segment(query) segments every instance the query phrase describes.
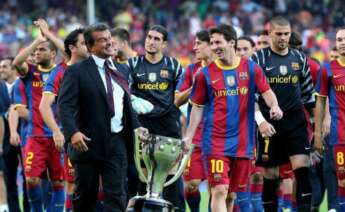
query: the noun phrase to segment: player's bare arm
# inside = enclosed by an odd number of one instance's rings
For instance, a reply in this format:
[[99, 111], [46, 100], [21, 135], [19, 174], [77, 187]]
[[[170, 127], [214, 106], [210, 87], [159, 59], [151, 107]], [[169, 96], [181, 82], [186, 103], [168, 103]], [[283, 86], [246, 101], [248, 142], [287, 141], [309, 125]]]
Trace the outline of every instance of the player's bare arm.
[[315, 118], [315, 123], [314, 142], [314, 148], [320, 153], [322, 153], [323, 149], [322, 137], [322, 123], [324, 119], [325, 115], [325, 110], [327, 97], [321, 96], [317, 96], [316, 106], [314, 120]]
[[[20, 137], [17, 130], [18, 126], [19, 118], [18, 111], [16, 110], [14, 105], [12, 105], [9, 109], [8, 119], [9, 123], [10, 135], [10, 141], [11, 145], [15, 146], [19, 146], [20, 142]], [[27, 117], [28, 119], [28, 115], [27, 113]]]
[[278, 102], [276, 96], [272, 90], [271, 89], [267, 91], [263, 93], [262, 92], [262, 96], [266, 104], [270, 109], [270, 118], [276, 120], [278, 120], [282, 118], [283, 117], [283, 113], [278, 104]]
[[331, 114], [330, 116], [329, 105], [329, 100], [328, 97], [326, 102], [325, 109], [325, 114], [322, 124], [322, 129], [321, 134], [322, 132], [323, 137], [325, 137], [330, 134]]
[[26, 61], [30, 55], [34, 52], [39, 44], [46, 41], [46, 38], [40, 33], [39, 32], [36, 38], [30, 45], [20, 52], [19, 53], [14, 59], [13, 61], [13, 65], [14, 65], [17, 71], [21, 76], [25, 76], [27, 74], [28, 70], [28, 65], [26, 62]]
[[196, 130], [199, 124], [202, 119], [203, 113], [204, 108], [200, 106], [193, 105], [191, 112], [190, 121], [189, 125], [187, 129], [185, 137], [185, 138], [183, 139], [186, 143], [188, 147], [191, 143]]
[[276, 132], [274, 127], [265, 119], [260, 110], [259, 107], [258, 103], [255, 103], [255, 120], [258, 126], [259, 132], [261, 133], [262, 137], [269, 137], [273, 136]]
[[48, 92], [44, 92], [42, 96], [42, 97], [39, 108], [41, 114], [44, 121], [51, 130], [52, 130], [53, 134], [53, 139], [58, 150], [62, 150], [65, 142], [65, 138], [58, 125], [56, 122], [53, 112], [51, 108], [52, 104], [54, 103], [55, 99], [56, 98], [54, 94]]
[[187, 103], [189, 96], [192, 90], [192, 87], [190, 87], [190, 88], [182, 92], [175, 92], [175, 103], [176, 107], [179, 107], [184, 104]]
[[66, 60], [69, 60], [69, 58], [67, 54], [65, 53], [64, 42], [52, 33], [49, 29], [49, 27], [47, 23], [44, 19], [39, 19], [35, 21], [34, 22], [34, 23], [40, 30], [44, 37], [45, 37], [51, 41], [52, 41], [54, 45], [58, 48]]

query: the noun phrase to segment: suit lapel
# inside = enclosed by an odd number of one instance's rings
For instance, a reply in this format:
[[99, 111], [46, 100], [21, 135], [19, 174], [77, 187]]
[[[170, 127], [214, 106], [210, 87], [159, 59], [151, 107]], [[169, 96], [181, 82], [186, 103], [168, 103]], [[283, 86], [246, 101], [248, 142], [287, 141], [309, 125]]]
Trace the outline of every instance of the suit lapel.
[[98, 88], [98, 89], [103, 97], [105, 101], [106, 102], [107, 102], [105, 86], [104, 85], [100, 75], [98, 71], [98, 68], [94, 61], [92, 57], [90, 56], [87, 60], [87, 67], [86, 65], [87, 72]]

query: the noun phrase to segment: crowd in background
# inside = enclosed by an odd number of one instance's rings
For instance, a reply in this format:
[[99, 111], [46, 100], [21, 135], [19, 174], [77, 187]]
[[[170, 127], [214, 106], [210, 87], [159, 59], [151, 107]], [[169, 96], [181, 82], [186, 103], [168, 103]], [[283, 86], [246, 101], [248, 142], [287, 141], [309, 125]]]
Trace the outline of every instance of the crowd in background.
[[[284, 0], [267, 0], [263, 1], [255, 0], [173, 0], [166, 1], [162, 0], [103, 0], [95, 2], [96, 21], [104, 21], [112, 27], [119, 26], [125, 27], [131, 31], [131, 39], [133, 47], [138, 53], [143, 53], [143, 43], [145, 32], [151, 24], [160, 24], [166, 26], [169, 32], [169, 54], [178, 58], [182, 64], [188, 64], [190, 60], [194, 37], [196, 32], [203, 28], [208, 28], [223, 23], [232, 24], [236, 29], [239, 36], [244, 34], [252, 36], [254, 39], [259, 32], [268, 27], [267, 22], [271, 17], [280, 14], [290, 19], [293, 29], [303, 35], [303, 44], [308, 53], [320, 61], [328, 58], [327, 52], [334, 46], [330, 40], [334, 39], [335, 26], [345, 25], [345, 5], [339, 0], [306, 0], [302, 1]], [[40, 17], [45, 18], [52, 30], [63, 39], [71, 30], [86, 24], [86, 1], [78, 0], [63, 1], [53, 0], [42, 1], [38, 0], [31, 1], [19, 0], [0, 0], [0, 57], [16, 55], [18, 51], [35, 37], [38, 31], [33, 25], [33, 21]]]

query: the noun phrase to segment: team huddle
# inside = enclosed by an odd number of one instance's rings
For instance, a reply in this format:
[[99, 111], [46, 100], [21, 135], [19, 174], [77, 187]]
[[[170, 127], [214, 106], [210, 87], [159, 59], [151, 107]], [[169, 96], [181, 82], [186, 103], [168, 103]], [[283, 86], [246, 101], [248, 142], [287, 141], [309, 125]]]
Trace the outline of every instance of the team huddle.
[[[133, 161], [133, 131], [144, 141], [149, 133], [182, 139], [188, 148], [194, 143], [193, 153], [183, 174], [177, 181], [163, 190], [162, 198], [172, 203], [177, 211], [186, 211], [186, 204], [191, 211], [256, 211], [274, 212], [286, 210], [295, 211], [318, 211], [327, 186], [329, 211], [345, 211], [345, 28], [338, 29], [335, 42], [337, 55], [332, 60], [321, 65], [302, 51], [300, 34], [291, 31], [290, 22], [282, 17], [276, 17], [270, 20], [270, 30], [259, 35], [257, 43], [247, 36], [238, 37], [234, 27], [225, 24], [199, 31], [195, 37], [194, 49], [196, 62], [187, 66], [185, 70], [176, 59], [163, 53], [167, 44], [168, 32], [163, 26], [155, 25], [148, 30], [145, 40], [145, 54], [139, 56], [130, 46], [130, 33], [122, 28], [109, 29], [107, 25], [99, 23], [72, 31], [63, 42], [51, 32], [45, 20], [41, 19], [34, 21], [40, 32], [31, 44], [19, 52], [15, 58], [1, 59], [0, 85], [1, 101], [0, 144], [7, 139], [13, 148], [19, 148], [13, 153], [23, 166], [25, 183], [24, 199], [28, 199], [27, 209], [33, 211], [124, 211], [134, 203], [129, 200], [136, 195], [146, 195], [146, 185], [139, 180]], [[17, 203], [2, 201], [3, 194], [0, 190], [0, 212], [15, 210], [19, 199], [8, 190], [13, 185], [7, 185], [7, 199], [16, 198]], [[209, 208], [200, 208], [201, 196], [199, 186], [205, 179], [209, 195]], [[0, 174], [9, 162], [5, 156], [0, 162]], [[187, 113], [181, 113], [180, 107], [187, 104]], [[62, 61], [56, 64], [58, 52], [63, 56]], [[7, 137], [2, 135], [2, 129], [7, 130]], [[17, 172], [18, 162], [12, 174]], [[175, 174], [169, 173], [168, 180]]]

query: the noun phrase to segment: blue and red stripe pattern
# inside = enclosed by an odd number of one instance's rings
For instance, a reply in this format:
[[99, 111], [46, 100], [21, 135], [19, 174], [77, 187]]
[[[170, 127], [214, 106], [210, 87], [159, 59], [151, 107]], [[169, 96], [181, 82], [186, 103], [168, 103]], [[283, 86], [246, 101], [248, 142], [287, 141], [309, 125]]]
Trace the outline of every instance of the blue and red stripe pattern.
[[263, 72], [259, 66], [252, 61], [245, 59], [240, 59], [237, 64], [231, 67], [225, 67], [217, 60], [201, 70], [197, 76], [192, 91], [191, 98], [191, 102], [198, 106], [204, 106], [204, 132], [202, 140], [202, 146], [203, 154], [208, 155], [210, 154], [233, 157], [252, 158], [253, 154], [255, 134], [254, 110], [255, 94], [257, 90], [261, 93], [267, 92], [270, 88]]
[[328, 96], [329, 100], [329, 104], [331, 116], [331, 123], [329, 141], [330, 145], [339, 144], [345, 144], [345, 82], [345, 64], [341, 64], [341, 62], [336, 60], [332, 60], [334, 61], [324, 63], [321, 70], [319, 74], [319, 79], [316, 88], [318, 95], [326, 97]]
[[[39, 110], [40, 101], [42, 97], [43, 89], [48, 79], [50, 74], [53, 70], [62, 68], [61, 65], [55, 65], [51, 70], [44, 69], [39, 66], [29, 64], [28, 69], [28, 73], [24, 76], [21, 77], [21, 79], [23, 86], [19, 89], [21, 94], [14, 98], [14, 104], [20, 104], [27, 107], [29, 111], [29, 116], [27, 134], [28, 137], [52, 137], [52, 132], [44, 122]], [[22, 100], [26, 97], [26, 102]], [[54, 107], [53, 110], [55, 112]]]

